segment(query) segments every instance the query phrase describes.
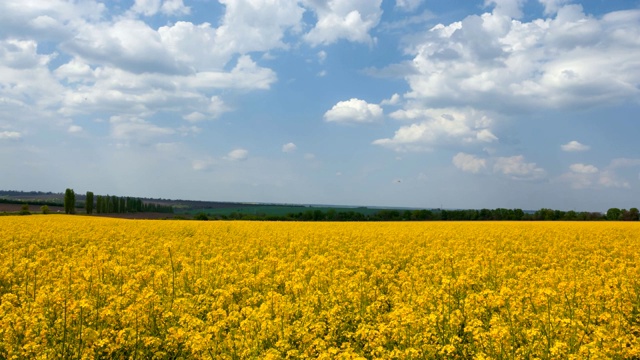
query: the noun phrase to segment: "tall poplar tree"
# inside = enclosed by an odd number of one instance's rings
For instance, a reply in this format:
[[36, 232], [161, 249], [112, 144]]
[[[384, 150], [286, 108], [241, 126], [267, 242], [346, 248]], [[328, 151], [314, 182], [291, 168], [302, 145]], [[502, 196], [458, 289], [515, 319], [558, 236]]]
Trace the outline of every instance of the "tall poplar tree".
[[87, 191], [86, 195], [85, 206], [87, 215], [88, 214], [92, 214], [94, 209], [94, 196], [93, 192]]
[[65, 192], [64, 201], [64, 209], [66, 214], [75, 214], [75, 194], [73, 189], [71, 189], [67, 188]]

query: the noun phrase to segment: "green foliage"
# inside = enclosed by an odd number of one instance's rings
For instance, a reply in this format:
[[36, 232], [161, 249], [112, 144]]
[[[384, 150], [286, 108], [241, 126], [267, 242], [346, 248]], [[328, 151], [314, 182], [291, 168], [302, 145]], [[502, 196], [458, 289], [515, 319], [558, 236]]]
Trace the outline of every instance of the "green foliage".
[[169, 213], [173, 213], [174, 211], [172, 206], [164, 205], [153, 203], [144, 203], [142, 199], [129, 197], [120, 197], [113, 195], [96, 195], [96, 213], [100, 214], [115, 213], [129, 213], [148, 212]]
[[620, 209], [616, 208], [609, 208], [606, 214], [606, 219], [609, 220], [620, 220], [622, 213], [622, 212]]
[[23, 204], [21, 207], [20, 215], [29, 215], [32, 213], [29, 210], [29, 205], [27, 204]]
[[76, 202], [74, 190], [72, 189], [67, 188], [65, 192], [64, 201], [64, 209], [66, 214], [74, 214], [76, 213], [75, 208], [75, 200]]
[[88, 214], [92, 214], [94, 209], [94, 196], [93, 192], [87, 191], [86, 196], [85, 205], [86, 213]]
[[197, 214], [194, 218], [196, 220], [205, 220], [203, 221], [209, 220], [209, 219], [206, 213], [200, 212], [202, 213]]
[[44, 205], [40, 207], [42, 214], [50, 214], [50, 210], [48, 206], [49, 205]]

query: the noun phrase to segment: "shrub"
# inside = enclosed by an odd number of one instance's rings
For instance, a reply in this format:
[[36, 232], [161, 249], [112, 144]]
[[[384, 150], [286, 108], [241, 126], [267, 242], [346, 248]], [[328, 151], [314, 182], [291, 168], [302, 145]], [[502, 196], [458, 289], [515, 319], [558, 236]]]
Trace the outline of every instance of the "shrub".
[[29, 210], [29, 205], [27, 204], [23, 204], [21, 208], [20, 215], [29, 215], [31, 214]]
[[194, 218], [196, 220], [209, 220], [209, 219], [206, 213], [200, 212], [202, 213], [197, 214]]

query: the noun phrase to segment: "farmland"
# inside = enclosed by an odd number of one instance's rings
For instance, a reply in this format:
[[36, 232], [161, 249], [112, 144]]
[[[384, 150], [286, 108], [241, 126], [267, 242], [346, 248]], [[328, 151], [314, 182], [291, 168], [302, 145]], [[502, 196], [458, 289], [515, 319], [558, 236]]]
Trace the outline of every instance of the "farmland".
[[640, 225], [636, 222], [486, 222], [294, 223], [226, 221], [202, 222], [135, 220], [57, 215], [0, 216], [0, 358], [277, 358], [412, 358], [416, 359], [449, 358], [631, 359], [640, 357]]

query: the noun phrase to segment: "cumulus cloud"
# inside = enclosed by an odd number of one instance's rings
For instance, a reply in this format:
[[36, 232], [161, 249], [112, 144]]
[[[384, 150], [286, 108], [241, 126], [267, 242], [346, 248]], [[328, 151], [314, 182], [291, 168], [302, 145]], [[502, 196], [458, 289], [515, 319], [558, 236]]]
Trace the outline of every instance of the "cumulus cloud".
[[630, 158], [615, 158], [610, 161], [609, 164], [602, 169], [597, 168], [596, 166], [579, 163], [570, 165], [570, 171], [561, 175], [559, 178], [560, 181], [569, 183], [572, 189], [585, 189], [589, 188], [593, 189], [612, 188], [616, 188], [627, 189], [631, 188], [631, 183], [628, 179], [629, 172], [635, 168], [640, 167], [640, 159]]
[[52, 0], [26, 3], [22, 0], [2, 0], [0, 4], [0, 22], [3, 26], [0, 30], [0, 35], [5, 35], [9, 37], [21, 37], [27, 34], [53, 40], [61, 40], [73, 36], [74, 26], [85, 21], [96, 21], [102, 18], [106, 10], [106, 6], [101, 2], [90, 0], [79, 2], [64, 0]]
[[114, 139], [120, 140], [137, 141], [145, 141], [151, 138], [164, 136], [174, 134], [175, 130], [168, 128], [163, 128], [143, 119], [135, 117], [117, 116], [110, 117], [111, 135]]
[[192, 160], [192, 169], [196, 171], [204, 171], [209, 170], [212, 166], [216, 164], [216, 160], [210, 157], [203, 159], [198, 159]]
[[284, 144], [282, 147], [282, 152], [288, 153], [295, 152], [297, 148], [297, 147], [294, 143], [290, 142], [291, 143]]
[[468, 154], [460, 152], [453, 157], [452, 161], [455, 166], [462, 171], [476, 174], [486, 168], [486, 159], [483, 159], [471, 154]]
[[590, 147], [581, 143], [577, 141], [570, 141], [569, 143], [561, 145], [561, 149], [564, 151], [569, 152], [579, 152], [586, 151], [590, 149]]
[[554, 14], [563, 6], [571, 2], [571, 0], [538, 0], [544, 7], [544, 11], [545, 15], [550, 15]]
[[22, 138], [22, 134], [20, 132], [12, 131], [0, 131], [0, 140], [18, 140]]
[[340, 101], [324, 114], [324, 118], [326, 122], [347, 123], [357, 124], [362, 123], [374, 123], [382, 120], [383, 114], [383, 110], [379, 105], [367, 103], [366, 101], [355, 98], [345, 101]]
[[603, 174], [599, 174], [599, 169], [592, 165], [578, 163], [570, 165], [570, 172], [564, 174], [560, 176], [561, 181], [569, 182], [572, 189], [583, 189], [595, 187], [593, 185], [603, 179]]
[[282, 40], [286, 31], [298, 27], [301, 21], [304, 10], [297, 1], [283, 0], [258, 0], [250, 1], [220, 0], [226, 7], [225, 15], [221, 26], [216, 31], [218, 46], [229, 47], [236, 53], [247, 53], [251, 51], [266, 51], [270, 49], [287, 47]]
[[524, 180], [528, 181], [541, 180], [547, 176], [547, 172], [535, 163], [526, 161], [523, 155], [518, 155], [507, 157], [494, 157], [484, 158], [474, 155], [461, 152], [453, 157], [452, 162], [455, 167], [465, 172], [476, 174], [484, 171], [489, 168], [496, 174], [505, 176], [513, 180]]
[[609, 188], [631, 188], [630, 183], [625, 179], [620, 178], [614, 171], [610, 169], [606, 169], [601, 172], [598, 180], [598, 184], [604, 187]]
[[636, 167], [640, 166], [640, 159], [632, 158], [617, 158], [612, 160], [609, 166], [609, 167], [613, 169], [622, 168]]
[[[0, 3], [0, 35], [5, 35], [11, 26], [2, 19], [20, 18], [24, 22], [43, 17], [63, 25], [65, 33], [58, 38], [57, 49], [60, 53], [42, 54], [37, 41], [29, 36], [41, 37], [45, 35], [23, 29], [20, 36], [0, 40], [0, 98], [4, 99], [0, 115], [9, 117], [19, 113], [21, 118], [45, 119], [61, 115], [68, 117], [97, 112], [145, 119], [157, 113], [174, 113], [188, 121], [194, 122], [217, 118], [224, 112], [231, 111], [215, 93], [224, 89], [259, 90], [268, 89], [277, 79], [275, 72], [256, 63], [247, 53], [287, 47], [282, 40], [285, 32], [299, 24], [303, 8], [293, 1], [275, 1], [229, 2], [219, 28], [207, 23], [197, 24], [180, 21], [156, 28], [130, 14], [154, 16], [160, 13], [171, 14], [185, 13], [186, 9], [182, 0], [138, 0], [124, 16], [103, 17], [104, 5], [91, 1], [73, 2], [53, 0], [25, 6], [19, 1], [7, 0]], [[54, 58], [65, 60], [55, 62], [57, 69], [51, 65]], [[21, 84], [17, 88], [9, 84]]]
[[414, 11], [422, 4], [423, 0], [396, 0], [395, 8], [400, 9], [400, 10], [409, 12]]
[[504, 157], [497, 157], [493, 166], [494, 172], [503, 174], [515, 180], [536, 180], [544, 178], [546, 175], [546, 171], [535, 164], [537, 163], [530, 162], [526, 162], [523, 155], [516, 155], [518, 156]]
[[210, 102], [206, 108], [206, 114], [196, 111], [184, 116], [183, 115], [183, 119], [189, 122], [193, 123], [211, 119], [216, 119], [222, 114], [230, 110], [226, 105], [222, 99], [217, 96], [213, 96], [210, 98]]
[[70, 125], [67, 130], [68, 132], [73, 134], [74, 133], [80, 133], [84, 130], [83, 129], [81, 126], [75, 125]]
[[166, 15], [172, 15], [187, 14], [190, 12], [190, 8], [185, 6], [182, 0], [135, 0], [134, 4], [131, 9], [132, 12], [141, 14], [147, 16], [153, 16], [160, 12]]
[[526, 0], [485, 0], [485, 6], [489, 6], [493, 5], [494, 7], [493, 13], [497, 15], [505, 16], [513, 18], [519, 18], [523, 16], [522, 10], [522, 6]]
[[378, 25], [382, 14], [381, 4], [382, 0], [335, 0], [327, 2], [322, 2], [311, 0], [305, 0], [304, 4], [308, 7], [316, 14], [317, 20], [316, 24], [308, 33], [304, 35], [305, 40], [312, 45], [328, 45], [342, 39], [354, 42], [369, 43], [374, 42], [369, 33], [372, 28]]
[[49, 71], [49, 66], [54, 58], [55, 54], [38, 54], [38, 42], [31, 40], [0, 39], [0, 103], [0, 114], [7, 118], [11, 117], [21, 119], [30, 118], [46, 118], [52, 115], [50, 108], [56, 105], [65, 89]]
[[381, 105], [395, 105], [399, 104], [401, 100], [401, 96], [399, 94], [395, 93], [391, 96], [391, 98], [383, 100], [381, 103]]
[[241, 148], [237, 149], [235, 149], [229, 152], [225, 158], [226, 160], [235, 161], [242, 161], [247, 159], [249, 154], [248, 150]]
[[317, 53], [318, 61], [318, 62], [322, 64], [326, 60], [327, 56], [327, 55], [326, 51], [322, 50]]
[[386, 138], [375, 140], [372, 144], [384, 146], [396, 151], [418, 151], [431, 150], [436, 147], [448, 145], [472, 144], [477, 143], [490, 143], [499, 139], [489, 129], [493, 120], [487, 115], [472, 109], [459, 110], [455, 109], [411, 109], [397, 111], [391, 114], [394, 119], [406, 121], [420, 121], [410, 125], [406, 125], [399, 128], [392, 138]]
[[493, 12], [469, 16], [458, 22], [436, 25], [421, 36], [412, 37], [405, 51], [413, 55], [412, 72], [404, 76], [411, 88], [404, 98], [432, 106], [469, 106], [503, 112], [516, 110], [567, 109], [598, 106], [637, 100], [640, 83], [640, 62], [634, 60], [640, 57], [640, 44], [634, 34], [640, 33], [640, 10], [636, 9], [615, 12], [596, 17], [585, 14], [580, 5], [562, 5], [560, 1], [545, 2], [550, 10], [559, 7], [555, 18], [537, 19], [529, 21], [513, 20], [521, 15], [520, 0], [492, 0], [485, 3], [495, 5]]
[[581, 174], [593, 174], [598, 172], [598, 168], [592, 165], [588, 165], [580, 163], [576, 163], [578, 164], [574, 164], [570, 165], [570, 170], [573, 172]]

